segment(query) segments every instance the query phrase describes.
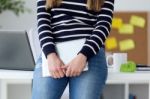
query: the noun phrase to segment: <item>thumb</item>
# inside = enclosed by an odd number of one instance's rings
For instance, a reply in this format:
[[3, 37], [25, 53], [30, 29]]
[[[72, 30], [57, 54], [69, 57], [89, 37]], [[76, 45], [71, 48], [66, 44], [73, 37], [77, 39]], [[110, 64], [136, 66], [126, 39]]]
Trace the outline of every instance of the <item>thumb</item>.
[[69, 65], [65, 65], [61, 66], [62, 69], [64, 69], [68, 68]]
[[63, 64], [61, 67], [62, 70], [65, 75], [66, 73], [66, 71], [68, 66]]

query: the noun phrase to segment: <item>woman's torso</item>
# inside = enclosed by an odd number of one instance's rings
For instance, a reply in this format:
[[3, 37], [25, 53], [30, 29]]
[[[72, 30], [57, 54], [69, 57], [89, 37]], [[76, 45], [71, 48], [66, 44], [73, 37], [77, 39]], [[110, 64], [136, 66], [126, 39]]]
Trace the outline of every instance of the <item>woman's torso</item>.
[[50, 14], [51, 12], [51, 23], [52, 31], [55, 43], [56, 42], [61, 42], [71, 40], [82, 38], [86, 38], [90, 37], [94, 28], [94, 24], [96, 23], [97, 15], [96, 17], [97, 13], [96, 12], [88, 10], [86, 6], [87, 6], [87, 0], [63, 0], [60, 6], [59, 7], [55, 7], [51, 9]]

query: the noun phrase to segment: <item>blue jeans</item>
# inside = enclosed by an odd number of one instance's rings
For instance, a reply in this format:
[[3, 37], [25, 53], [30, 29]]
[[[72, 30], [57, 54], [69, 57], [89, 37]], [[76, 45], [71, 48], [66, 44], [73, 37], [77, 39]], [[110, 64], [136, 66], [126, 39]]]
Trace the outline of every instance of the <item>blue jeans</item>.
[[65, 88], [66, 88], [67, 84], [69, 84], [69, 99], [100, 99], [101, 94], [103, 89], [104, 88], [107, 77], [107, 67], [106, 63], [105, 52], [104, 48], [101, 48], [99, 52], [88, 61], [89, 63], [89, 70], [87, 71], [83, 71], [80, 76], [74, 77], [64, 77], [59, 79], [55, 79], [51, 77], [42, 77], [42, 73], [41, 68], [42, 60], [41, 55], [37, 60], [34, 72], [33, 83], [32, 95], [32, 99], [61, 99], [61, 97], [63, 93]]

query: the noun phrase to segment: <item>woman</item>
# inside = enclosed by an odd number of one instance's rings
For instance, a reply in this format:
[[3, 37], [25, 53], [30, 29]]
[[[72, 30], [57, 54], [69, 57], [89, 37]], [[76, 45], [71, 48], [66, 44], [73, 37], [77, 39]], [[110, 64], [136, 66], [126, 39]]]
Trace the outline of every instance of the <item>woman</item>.
[[[41, 68], [42, 61], [40, 56], [36, 63], [34, 74], [33, 85], [33, 92], [32, 99], [60, 99], [67, 84], [69, 83], [69, 90], [70, 94], [69, 99], [99, 99], [106, 82], [107, 76], [107, 68], [106, 64], [105, 55], [104, 43], [109, 34], [111, 27], [112, 20], [114, 7], [114, 0], [103, 0], [105, 1], [99, 0], [37, 0], [37, 12], [38, 30], [39, 38], [42, 50], [44, 53], [48, 61], [49, 70], [52, 75], [51, 77], [42, 77]], [[68, 64], [64, 64], [58, 56], [55, 47], [55, 42], [63, 42], [71, 40], [81, 39], [82, 38], [86, 38], [86, 42], [75, 58], [70, 62]], [[89, 66], [89, 70], [83, 72], [84, 66], [88, 60]]]

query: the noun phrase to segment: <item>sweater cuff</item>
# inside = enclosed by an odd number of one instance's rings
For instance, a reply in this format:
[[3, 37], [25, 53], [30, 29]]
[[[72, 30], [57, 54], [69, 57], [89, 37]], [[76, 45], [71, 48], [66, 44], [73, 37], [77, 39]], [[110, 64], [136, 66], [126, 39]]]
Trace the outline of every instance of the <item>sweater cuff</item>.
[[50, 45], [46, 46], [42, 49], [44, 54], [45, 54], [46, 60], [47, 58], [47, 56], [51, 53], [56, 53], [55, 46], [56, 45]]
[[91, 49], [85, 46], [79, 51], [78, 55], [80, 53], [81, 53], [87, 57], [87, 61], [95, 55]]

